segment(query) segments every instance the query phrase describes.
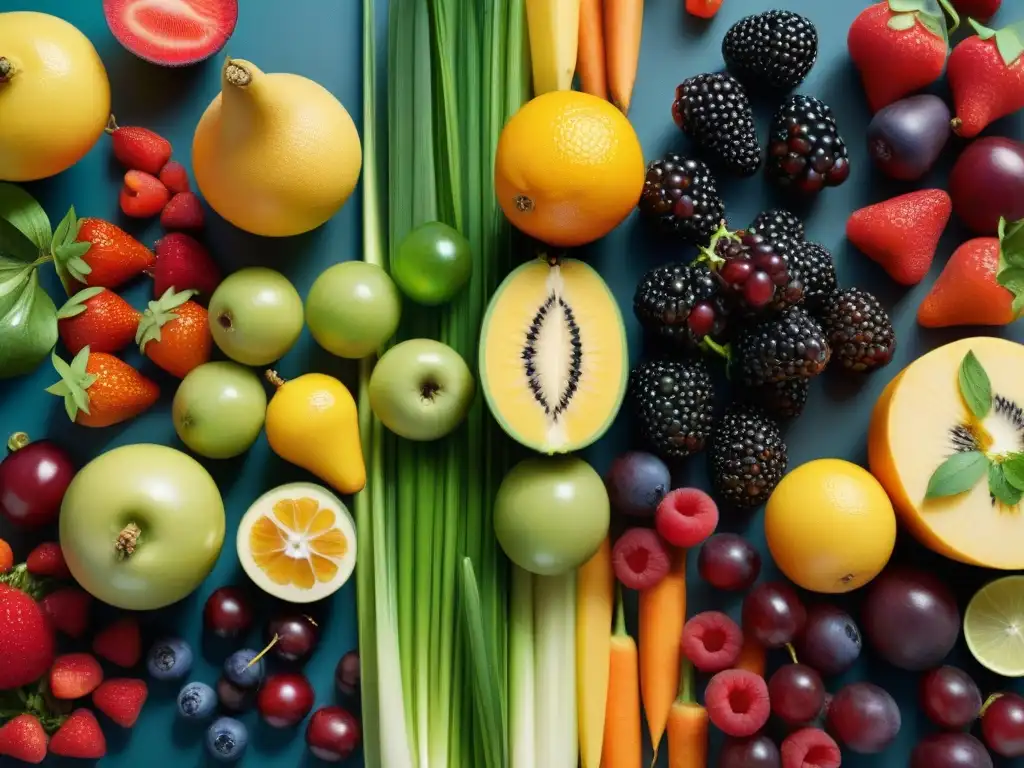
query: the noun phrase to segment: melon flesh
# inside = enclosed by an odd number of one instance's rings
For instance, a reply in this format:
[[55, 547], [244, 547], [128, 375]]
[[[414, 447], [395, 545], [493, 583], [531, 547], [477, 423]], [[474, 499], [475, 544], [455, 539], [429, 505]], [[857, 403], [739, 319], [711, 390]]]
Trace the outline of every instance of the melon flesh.
[[1019, 505], [1011, 509], [993, 500], [984, 479], [969, 491], [953, 497], [924, 499], [931, 475], [958, 447], [963, 451], [964, 431], [954, 432], [958, 426], [969, 424], [968, 411], [959, 391], [958, 370], [965, 355], [971, 350], [982, 364], [991, 382], [993, 395], [1010, 401], [1010, 407], [1000, 409], [994, 406], [982, 425], [993, 441], [988, 453], [1004, 453], [1024, 450], [1024, 424], [1012, 405], [1024, 405], [1024, 346], [1000, 338], [978, 337], [957, 341], [930, 352], [909, 365], [885, 388], [874, 409], [869, 432], [869, 463], [872, 472], [887, 491], [903, 524], [923, 545], [954, 560], [990, 568], [1011, 570], [1024, 568], [1024, 512]]

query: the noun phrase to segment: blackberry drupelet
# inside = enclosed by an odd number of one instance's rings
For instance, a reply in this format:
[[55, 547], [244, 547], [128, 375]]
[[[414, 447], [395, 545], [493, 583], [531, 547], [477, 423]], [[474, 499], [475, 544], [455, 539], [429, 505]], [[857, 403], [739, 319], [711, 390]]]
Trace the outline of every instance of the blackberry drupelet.
[[744, 388], [742, 392], [742, 401], [761, 408], [769, 417], [779, 420], [788, 420], [797, 418], [803, 411], [808, 399], [811, 379], [791, 379], [766, 384], [759, 387]]
[[744, 314], [781, 309], [801, 302], [804, 290], [802, 275], [789, 264], [784, 249], [788, 241], [771, 242], [758, 233], [741, 230], [732, 233], [723, 225], [714, 235], [711, 246], [703, 250], [701, 257], [712, 263], [726, 292]]
[[631, 373], [629, 388], [641, 436], [652, 450], [666, 459], [681, 459], [703, 450], [713, 423], [713, 383], [705, 363], [699, 359], [657, 360], [644, 362], [635, 367]]
[[829, 362], [831, 353], [823, 327], [801, 307], [790, 307], [780, 313], [743, 329], [734, 340], [730, 357], [734, 378], [746, 386], [757, 387], [768, 383], [799, 378], [810, 378], [821, 373]]
[[789, 252], [789, 264], [802, 275], [804, 286], [804, 306], [814, 317], [819, 317], [826, 306], [838, 291], [838, 285], [832, 253], [818, 243], [803, 241], [795, 243]]
[[741, 19], [728, 30], [722, 45], [723, 57], [730, 72], [751, 88], [766, 89], [792, 89], [804, 81], [816, 61], [818, 52], [818, 33], [813, 24], [806, 18], [789, 11], [771, 10]]
[[643, 215], [656, 219], [668, 230], [678, 232], [684, 239], [699, 245], [706, 245], [724, 217], [724, 203], [718, 194], [716, 182], [706, 164], [698, 160], [668, 154], [659, 160], [651, 162], [648, 166], [639, 208]]
[[706, 336], [718, 341], [725, 333], [727, 320], [727, 307], [717, 279], [706, 264], [670, 264], [649, 270], [638, 285], [634, 297], [634, 312], [644, 329], [659, 338], [690, 349], [697, 349]]
[[786, 471], [788, 461], [787, 450], [778, 424], [756, 407], [740, 404], [732, 404], [714, 428], [710, 439], [709, 462], [713, 487], [723, 500], [737, 508], [754, 508], [766, 502]]
[[816, 194], [827, 186], [838, 186], [848, 178], [850, 170], [847, 147], [840, 135], [831, 109], [819, 99], [802, 95], [795, 95], [786, 100], [773, 117], [770, 135], [767, 168], [768, 176], [782, 186], [795, 189], [806, 194]]
[[803, 222], [793, 213], [785, 209], [773, 209], [760, 212], [748, 228], [748, 229], [764, 236], [773, 243], [780, 240], [802, 241], [805, 237], [805, 228]]
[[679, 128], [696, 144], [720, 162], [727, 170], [742, 176], [752, 176], [761, 165], [761, 150], [757, 137], [754, 119], [746, 92], [736, 79], [725, 73], [708, 73], [689, 78], [677, 87], [672, 110], [673, 118]]
[[897, 344], [896, 336], [888, 314], [876, 297], [865, 291], [854, 288], [837, 293], [825, 309], [823, 323], [834, 359], [845, 370], [853, 372], [869, 372], [885, 366], [892, 360]]

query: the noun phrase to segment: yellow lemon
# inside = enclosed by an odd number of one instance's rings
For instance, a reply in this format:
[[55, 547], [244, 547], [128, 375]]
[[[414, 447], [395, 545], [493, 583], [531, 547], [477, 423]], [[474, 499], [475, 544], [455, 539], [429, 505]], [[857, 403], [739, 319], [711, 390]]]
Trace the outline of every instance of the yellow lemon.
[[891, 502], [880, 484], [868, 471], [855, 464], [837, 459], [819, 459], [799, 466], [784, 477], [770, 497], [764, 519], [766, 540], [773, 559], [786, 577], [803, 588], [819, 593], [843, 593], [859, 588], [875, 577], [884, 567], [892, 554], [896, 533], [896, 518]]

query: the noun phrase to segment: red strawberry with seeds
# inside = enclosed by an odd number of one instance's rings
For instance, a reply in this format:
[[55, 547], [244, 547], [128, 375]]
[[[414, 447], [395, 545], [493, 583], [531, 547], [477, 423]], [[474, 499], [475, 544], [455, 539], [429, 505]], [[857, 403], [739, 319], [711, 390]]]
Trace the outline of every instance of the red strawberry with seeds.
[[78, 587], [64, 587], [48, 594], [39, 602], [55, 629], [72, 638], [80, 638], [86, 631], [89, 621], [89, 616], [93, 597]]
[[952, 122], [953, 130], [962, 137], [973, 138], [994, 121], [1024, 108], [1024, 64], [1021, 59], [1024, 52], [1024, 22], [996, 31], [987, 28], [970, 19], [977, 33], [963, 40], [954, 48], [949, 61], [947, 75], [955, 106], [955, 116]]
[[141, 657], [141, 634], [137, 620], [130, 616], [118, 620], [95, 635], [91, 649], [98, 656], [124, 668], [134, 667], [139, 661]]
[[58, 657], [51, 668], [49, 678], [49, 690], [56, 699], [79, 699], [89, 694], [97, 688], [103, 680], [103, 673], [99, 663], [92, 655], [85, 653], [70, 653]]
[[941, 77], [949, 50], [944, 8], [954, 21], [953, 30], [959, 25], [959, 18], [946, 0], [884, 0], [867, 8], [857, 16], [850, 28], [847, 41], [850, 54], [861, 75], [871, 111], [875, 112], [893, 102], [936, 81]]
[[160, 220], [163, 227], [169, 230], [200, 229], [204, 222], [204, 214], [199, 198], [191, 192], [182, 192], [174, 195], [163, 209]]
[[125, 215], [135, 218], [150, 218], [159, 214], [171, 198], [170, 192], [156, 176], [140, 171], [128, 171], [125, 175], [123, 184], [119, 197], [120, 208]]
[[106, 740], [95, 716], [90, 710], [82, 708], [72, 712], [60, 728], [50, 739], [49, 748], [51, 754], [64, 757], [83, 759], [98, 759], [106, 755]]
[[92, 694], [93, 706], [108, 717], [119, 726], [130, 729], [136, 722], [148, 696], [148, 686], [143, 680], [122, 678], [115, 678], [104, 681]]
[[952, 212], [951, 197], [944, 190], [932, 189], [908, 193], [855, 211], [848, 220], [845, 233], [853, 245], [883, 268], [894, 281], [907, 286], [917, 284], [926, 276], [931, 266], [940, 239]]
[[48, 577], [59, 579], [70, 579], [71, 575], [61, 549], [59, 542], [43, 542], [33, 549], [26, 560], [26, 565], [28, 572], [35, 576]]
[[0, 584], [0, 616], [4, 617], [7, 627], [17, 627], [18, 631], [0, 631], [0, 690], [9, 690], [33, 683], [46, 674], [52, 663], [55, 651], [55, 639], [52, 625], [41, 606], [26, 591], [7, 584]]
[[178, 293], [171, 287], [157, 300], [151, 301], [139, 325], [136, 340], [142, 352], [161, 368], [179, 378], [184, 378], [192, 369], [210, 360], [213, 342], [206, 309], [197, 303], [190, 300], [194, 292], [189, 290]]
[[165, 235], [156, 245], [156, 263], [151, 272], [154, 282], [154, 296], [158, 298], [171, 288], [177, 291], [195, 290], [203, 300], [208, 300], [222, 279], [221, 273], [204, 246], [190, 235], [178, 232]]
[[70, 298], [58, 311], [58, 327], [61, 339], [70, 353], [75, 355], [88, 345], [94, 352], [114, 353], [120, 351], [133, 341], [142, 314], [112, 290], [97, 286], [83, 289]]
[[53, 364], [61, 379], [44, 391], [63, 398], [68, 417], [77, 424], [90, 427], [107, 427], [133, 418], [151, 407], [159, 397], [159, 387], [131, 366], [112, 355], [104, 353], [93, 353], [86, 345], [69, 364], [53, 353]]
[[115, 157], [129, 170], [141, 171], [156, 176], [164, 167], [172, 155], [171, 143], [150, 129], [133, 126], [119, 127], [111, 114], [106, 130], [111, 137]]
[[181, 193], [185, 193], [190, 191], [190, 184], [187, 172], [184, 166], [176, 161], [172, 160], [165, 165], [161, 171], [158, 178], [172, 194]]
[[962, 17], [967, 17], [981, 21], [986, 21], [992, 17], [1000, 8], [1002, 0], [952, 0], [954, 6]]
[[48, 738], [44, 729], [36, 716], [27, 713], [18, 715], [0, 727], [0, 756], [7, 756], [31, 764], [39, 764], [44, 760], [47, 754], [47, 748]]
[[55, 230], [52, 248], [58, 273], [69, 296], [84, 285], [115, 288], [152, 267], [155, 262], [155, 256], [151, 251], [122, 229], [106, 221], [92, 218], [77, 219], [74, 208], [71, 209]]

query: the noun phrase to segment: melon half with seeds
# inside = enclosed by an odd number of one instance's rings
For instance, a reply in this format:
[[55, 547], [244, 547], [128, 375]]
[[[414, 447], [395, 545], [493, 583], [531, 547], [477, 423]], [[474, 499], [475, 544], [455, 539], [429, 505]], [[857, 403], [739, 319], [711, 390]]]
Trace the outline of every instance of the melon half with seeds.
[[221, 50], [233, 33], [238, 16], [238, 0], [104, 0], [103, 5], [107, 23], [115, 37], [125, 48], [144, 60], [164, 66], [185, 66], [205, 60]]
[[480, 381], [491, 413], [509, 436], [528, 448], [548, 454], [578, 451], [599, 439], [615, 419], [625, 395], [628, 373], [628, 350], [623, 320], [614, 296], [597, 272], [581, 261], [566, 259], [549, 262], [537, 259], [514, 270], [498, 288], [485, 315], [480, 342]]
[[1024, 568], [1024, 385], [1024, 345], [995, 337], [975, 337], [952, 342], [915, 360], [889, 383], [875, 405], [869, 429], [868, 450], [870, 469], [886, 490], [903, 524], [923, 545], [954, 560], [990, 568], [1012, 570]]

